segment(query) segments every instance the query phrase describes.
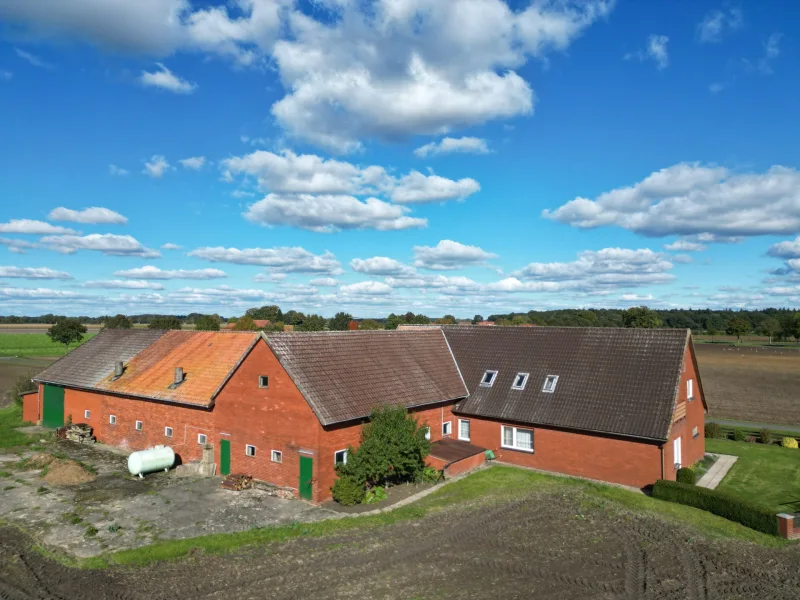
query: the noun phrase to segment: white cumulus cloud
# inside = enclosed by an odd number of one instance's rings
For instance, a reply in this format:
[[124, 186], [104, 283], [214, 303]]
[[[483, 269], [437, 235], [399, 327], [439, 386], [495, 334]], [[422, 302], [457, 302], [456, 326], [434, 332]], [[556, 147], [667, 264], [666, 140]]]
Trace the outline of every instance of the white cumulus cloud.
[[84, 283], [83, 287], [87, 288], [108, 289], [142, 289], [161, 290], [165, 289], [162, 284], [141, 280], [92, 280]]
[[206, 161], [205, 156], [196, 156], [183, 159], [179, 160], [180, 163], [184, 168], [192, 170], [199, 170], [205, 165]]
[[72, 279], [72, 276], [68, 273], [44, 267], [34, 268], [28, 267], [6, 266], [0, 266], [0, 277], [11, 278], [36, 279], [58, 279], [65, 280]]
[[159, 69], [152, 72], [142, 71], [139, 81], [144, 87], [155, 87], [179, 94], [191, 94], [198, 88], [197, 84], [188, 81], [178, 76], [171, 71], [163, 64], [157, 63]]
[[153, 155], [150, 160], [145, 162], [145, 168], [143, 172], [154, 178], [161, 178], [166, 172], [172, 168], [163, 155]]
[[724, 10], [714, 9], [707, 13], [698, 25], [697, 30], [698, 40], [702, 43], [707, 43], [720, 42], [726, 33], [735, 31], [741, 28], [744, 20], [741, 9], [735, 7]]
[[63, 207], [59, 207], [52, 210], [48, 215], [48, 219], [56, 221], [64, 221], [88, 224], [126, 224], [128, 220], [126, 217], [110, 209], [101, 207], [92, 207], [81, 210], [74, 210]]
[[0, 223], [0, 233], [32, 234], [35, 235], [58, 234], [72, 234], [76, 232], [71, 229], [50, 224], [42, 221], [26, 219], [13, 219], [5, 223]]
[[189, 256], [213, 262], [222, 262], [235, 264], [254, 265], [269, 267], [277, 271], [292, 273], [321, 273], [335, 275], [341, 273], [341, 265], [332, 253], [326, 252], [320, 255], [315, 255], [301, 247], [253, 248], [240, 249], [236, 248], [212, 247], [202, 247], [189, 252]]
[[90, 234], [83, 236], [73, 235], [47, 236], [40, 239], [41, 243], [56, 251], [66, 254], [71, 254], [79, 250], [99, 251], [106, 255], [119, 256], [130, 256], [146, 258], [160, 257], [160, 253], [154, 250], [145, 247], [133, 237], [128, 235], [104, 234]]
[[114, 275], [118, 277], [146, 280], [192, 279], [203, 280], [228, 277], [224, 271], [212, 268], [188, 270], [179, 269], [175, 270], [163, 270], [155, 266], [149, 265], [131, 269], [115, 271]]
[[384, 295], [391, 294], [393, 290], [392, 287], [383, 282], [373, 281], [363, 281], [355, 283], [340, 286], [339, 290], [344, 294], [351, 295]]
[[422, 158], [444, 154], [457, 153], [486, 154], [490, 152], [488, 145], [485, 139], [474, 137], [463, 137], [457, 138], [449, 137], [445, 137], [438, 142], [432, 142], [424, 145], [418, 148], [414, 151], [415, 155]]
[[416, 273], [415, 269], [393, 258], [376, 256], [366, 259], [362, 259], [358, 258], [351, 260], [350, 265], [353, 271], [366, 274], [372, 275], [393, 276], [397, 277], [402, 276], [410, 276]]
[[635, 59], [641, 62], [648, 60], [653, 60], [659, 70], [665, 69], [669, 63], [669, 59], [667, 47], [669, 39], [666, 35], [649, 35], [646, 49], [627, 54], [623, 57], [627, 60]]
[[450, 240], [442, 240], [435, 246], [415, 246], [413, 249], [415, 257], [415, 266], [433, 270], [445, 270], [458, 269], [468, 266], [481, 265], [491, 259], [498, 258], [495, 254], [488, 252], [477, 246], [466, 245]]

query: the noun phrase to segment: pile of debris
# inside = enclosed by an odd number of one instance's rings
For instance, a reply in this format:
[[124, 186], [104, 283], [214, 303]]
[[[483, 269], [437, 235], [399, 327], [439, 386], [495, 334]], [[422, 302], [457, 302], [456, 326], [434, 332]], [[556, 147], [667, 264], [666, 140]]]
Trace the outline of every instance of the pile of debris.
[[77, 424], [72, 424], [65, 427], [65, 439], [80, 443], [95, 443], [96, 439], [93, 435], [93, 431], [92, 427], [84, 423], [75, 423]]
[[253, 487], [253, 478], [251, 475], [243, 474], [231, 474], [226, 476], [221, 485], [221, 488], [235, 491], [239, 491]]

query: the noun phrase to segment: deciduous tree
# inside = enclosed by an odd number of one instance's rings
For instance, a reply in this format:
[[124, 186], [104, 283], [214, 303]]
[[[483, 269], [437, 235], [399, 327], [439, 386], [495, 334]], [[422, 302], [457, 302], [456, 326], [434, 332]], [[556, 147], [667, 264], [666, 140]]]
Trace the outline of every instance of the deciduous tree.
[[253, 331], [257, 330], [256, 324], [251, 316], [245, 314], [244, 316], [237, 320], [233, 328], [234, 331]]
[[104, 327], [107, 329], [128, 329], [132, 328], [133, 324], [131, 320], [126, 316], [122, 314], [118, 314], [115, 316], [107, 318], [104, 323]]
[[333, 331], [344, 331], [348, 330], [349, 324], [353, 319], [352, 315], [348, 313], [344, 312], [338, 312], [328, 321], [328, 328]]
[[266, 320], [275, 321], [284, 320], [284, 317], [279, 306], [275, 305], [269, 305], [250, 309], [245, 313], [255, 320]]
[[195, 321], [195, 329], [199, 331], [220, 331], [220, 319], [218, 315], [214, 314], [215, 315], [200, 315]]
[[152, 319], [148, 326], [149, 329], [156, 329], [179, 330], [182, 328], [180, 320], [175, 316], [159, 316]]
[[743, 318], [739, 317], [734, 317], [728, 321], [726, 328], [726, 333], [729, 335], [735, 335], [737, 338], [737, 343], [739, 343], [742, 335], [745, 335], [751, 331], [751, 324]]
[[781, 330], [781, 324], [776, 318], [772, 317], [768, 317], [761, 322], [758, 329], [761, 334], [769, 337], [769, 343], [771, 346], [773, 337], [779, 334]]
[[382, 325], [377, 321], [373, 319], [363, 319], [359, 324], [359, 330], [375, 330], [382, 329]]
[[83, 334], [87, 332], [86, 328], [79, 319], [71, 318], [64, 318], [59, 320], [47, 330], [47, 334], [53, 342], [59, 343], [65, 345], [65, 355], [69, 349], [69, 345], [76, 342], [80, 342], [83, 338]]
[[640, 328], [655, 328], [660, 327], [662, 323], [657, 313], [645, 306], [639, 307], [631, 307], [623, 312], [623, 323], [625, 327]]
[[326, 319], [319, 315], [313, 314], [311, 315], [307, 315], [302, 322], [295, 328], [301, 331], [325, 331]]

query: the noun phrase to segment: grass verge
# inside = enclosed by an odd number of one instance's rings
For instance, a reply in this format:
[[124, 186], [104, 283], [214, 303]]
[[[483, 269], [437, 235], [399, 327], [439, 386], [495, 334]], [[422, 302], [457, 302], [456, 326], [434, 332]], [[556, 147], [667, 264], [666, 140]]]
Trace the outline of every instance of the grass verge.
[[534, 489], [566, 492], [584, 491], [587, 502], [607, 510], [627, 509], [632, 511], [660, 515], [676, 522], [690, 525], [706, 536], [744, 540], [765, 546], [776, 547], [786, 545], [786, 541], [751, 530], [738, 524], [694, 508], [660, 501], [626, 489], [538, 473], [506, 466], [494, 466], [446, 486], [417, 502], [381, 514], [260, 528], [236, 533], [216, 534], [181, 540], [170, 540], [135, 549], [119, 551], [73, 563], [85, 568], [104, 568], [116, 565], [143, 566], [159, 561], [180, 559], [198, 550], [210, 554], [222, 554], [249, 546], [284, 542], [297, 537], [320, 537], [350, 530], [379, 528], [406, 520], [420, 518], [449, 507], [501, 502], [530, 493]]
[[739, 458], [716, 489], [767, 507], [777, 513], [800, 511], [800, 451], [775, 445], [767, 445], [716, 439], [706, 439], [706, 451], [712, 453], [734, 455]]
[[13, 405], [0, 409], [0, 448], [6, 448], [29, 445], [35, 442], [34, 437], [16, 431], [15, 428], [19, 427], [23, 425], [22, 416], [22, 408], [16, 405]]

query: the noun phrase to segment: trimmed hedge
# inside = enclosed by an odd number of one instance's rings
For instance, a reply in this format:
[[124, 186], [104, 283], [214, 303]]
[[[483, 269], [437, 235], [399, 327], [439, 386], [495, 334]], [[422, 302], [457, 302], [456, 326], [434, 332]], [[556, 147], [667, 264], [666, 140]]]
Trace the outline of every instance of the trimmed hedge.
[[696, 475], [694, 469], [690, 467], [684, 467], [677, 470], [676, 479], [679, 482], [688, 484], [693, 486], [696, 482]]
[[778, 523], [776, 514], [769, 509], [740, 499], [724, 493], [683, 483], [665, 480], [657, 480], [652, 489], [652, 497], [663, 500], [702, 509], [755, 530], [772, 535], [778, 535]]

